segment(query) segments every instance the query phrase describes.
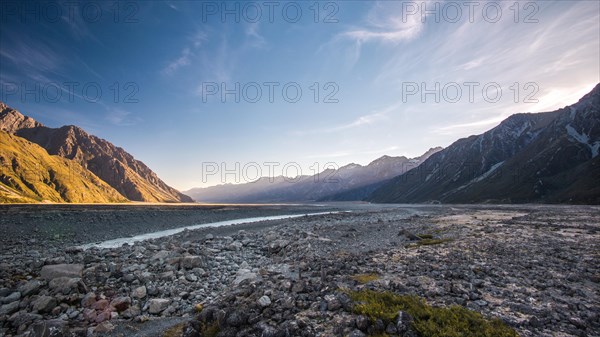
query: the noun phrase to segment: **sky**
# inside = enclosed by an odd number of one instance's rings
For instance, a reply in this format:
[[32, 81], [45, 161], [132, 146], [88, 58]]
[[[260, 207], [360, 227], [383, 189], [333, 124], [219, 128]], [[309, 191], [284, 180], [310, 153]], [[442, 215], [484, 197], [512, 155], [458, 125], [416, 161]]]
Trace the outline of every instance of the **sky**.
[[166, 183], [181, 190], [224, 183], [240, 183], [260, 176], [310, 174], [351, 163], [366, 164], [382, 155], [415, 157], [436, 146], [446, 147], [460, 138], [486, 131], [513, 113], [550, 111], [574, 103], [600, 81], [600, 1], [288, 1], [73, 1], [0, 1], [0, 100], [50, 127], [74, 124], [125, 149], [154, 170]]

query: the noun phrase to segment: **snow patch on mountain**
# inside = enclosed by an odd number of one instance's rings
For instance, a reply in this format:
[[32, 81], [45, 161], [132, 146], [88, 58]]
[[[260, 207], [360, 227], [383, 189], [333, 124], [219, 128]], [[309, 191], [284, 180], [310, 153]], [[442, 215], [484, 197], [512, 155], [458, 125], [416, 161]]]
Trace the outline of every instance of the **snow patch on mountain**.
[[586, 134], [577, 132], [569, 123], [566, 127], [567, 132], [569, 136], [570, 136], [576, 141], [589, 147], [592, 155], [592, 159], [599, 155], [600, 145], [600, 141], [598, 141], [591, 143], [588, 135]]

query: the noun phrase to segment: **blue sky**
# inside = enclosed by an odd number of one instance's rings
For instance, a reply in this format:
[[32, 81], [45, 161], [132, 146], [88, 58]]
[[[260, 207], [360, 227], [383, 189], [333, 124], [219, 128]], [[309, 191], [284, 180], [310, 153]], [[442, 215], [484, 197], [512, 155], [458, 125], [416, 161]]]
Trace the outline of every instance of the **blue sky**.
[[[352, 162], [365, 164], [385, 154], [417, 156], [434, 146], [447, 146], [457, 139], [485, 131], [513, 113], [549, 111], [573, 103], [600, 81], [600, 6], [598, 1], [478, 2], [421, 1], [255, 2], [146, 1], [142, 2], [82, 1], [75, 5], [65, 2], [6, 1], [0, 6], [0, 99], [49, 126], [74, 124], [123, 148], [153, 169], [167, 183], [182, 190], [225, 182], [241, 182], [275, 167], [273, 173], [310, 174], [323, 169], [328, 161], [339, 167]], [[206, 170], [219, 165], [219, 172], [208, 176]]]

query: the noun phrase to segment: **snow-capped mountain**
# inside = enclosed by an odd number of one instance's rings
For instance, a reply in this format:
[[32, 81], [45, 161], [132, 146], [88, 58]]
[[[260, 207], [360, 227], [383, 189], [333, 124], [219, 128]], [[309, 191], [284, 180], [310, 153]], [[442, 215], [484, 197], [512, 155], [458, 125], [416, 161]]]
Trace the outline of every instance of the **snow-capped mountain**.
[[460, 139], [445, 149], [433, 155], [418, 168], [393, 179], [376, 190], [367, 199], [374, 202], [393, 202], [408, 203], [437, 201], [455, 203], [492, 202], [513, 203], [534, 202], [600, 203], [600, 83], [576, 104], [551, 112], [531, 114], [525, 113], [511, 116], [494, 128], [480, 135]]

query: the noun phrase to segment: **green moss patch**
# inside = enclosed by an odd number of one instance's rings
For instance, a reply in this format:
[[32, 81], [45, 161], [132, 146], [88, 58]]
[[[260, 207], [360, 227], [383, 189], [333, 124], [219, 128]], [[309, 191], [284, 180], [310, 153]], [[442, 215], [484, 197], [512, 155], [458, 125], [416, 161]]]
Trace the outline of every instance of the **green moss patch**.
[[422, 239], [414, 243], [407, 246], [408, 248], [412, 248], [416, 247], [443, 244], [449, 242], [453, 241], [452, 240], [447, 238], [444, 238], [440, 239]]
[[380, 277], [378, 274], [374, 273], [368, 273], [366, 274], [359, 274], [351, 276], [351, 280], [352, 279], [362, 284], [365, 284], [379, 279]]
[[487, 319], [480, 314], [460, 306], [440, 307], [429, 306], [423, 299], [416, 296], [400, 295], [389, 292], [379, 292], [367, 290], [349, 291], [347, 293], [355, 303], [354, 313], [366, 316], [373, 321], [380, 319], [385, 323], [394, 322], [397, 317], [399, 311], [405, 311], [413, 317], [412, 327], [421, 337], [515, 337], [519, 335], [499, 319]]

